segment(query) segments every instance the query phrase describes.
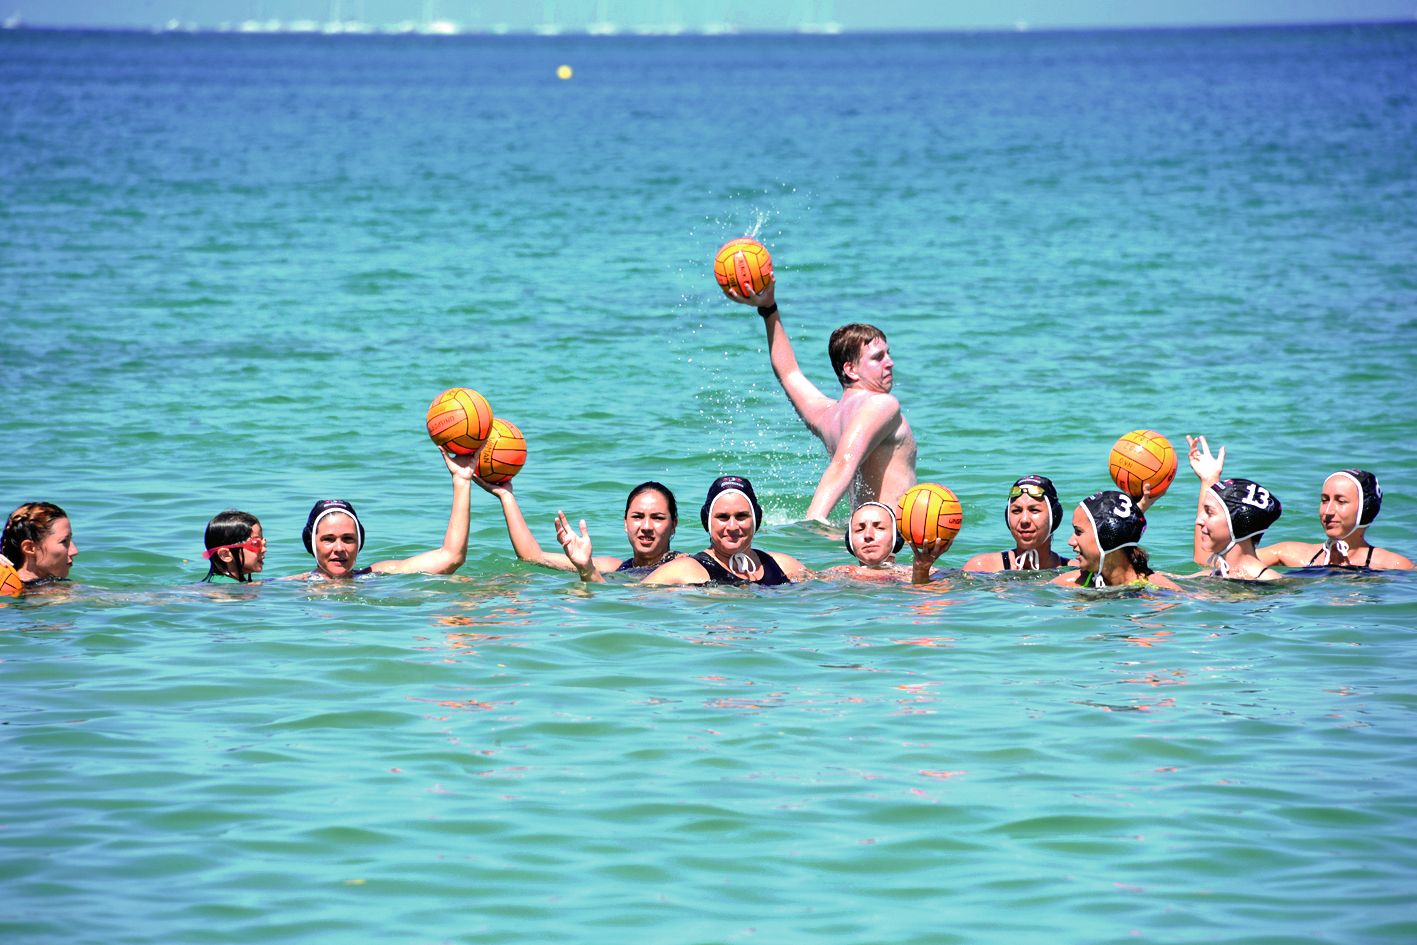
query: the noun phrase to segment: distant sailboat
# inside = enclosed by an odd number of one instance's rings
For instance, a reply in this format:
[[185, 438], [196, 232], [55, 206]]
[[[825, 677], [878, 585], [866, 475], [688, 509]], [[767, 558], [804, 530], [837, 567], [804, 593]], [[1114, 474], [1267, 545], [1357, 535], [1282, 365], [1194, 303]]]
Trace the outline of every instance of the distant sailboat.
[[537, 35], [548, 36], [558, 35], [563, 31], [556, 18], [554, 0], [544, 0], [543, 9], [543, 21], [532, 28]]
[[329, 18], [322, 27], [322, 31], [326, 34], [334, 35], [341, 34], [365, 34], [373, 32], [373, 27], [364, 21], [364, 0], [358, 0], [357, 13], [354, 18], [347, 18], [344, 11], [342, 0], [331, 0]]
[[635, 31], [642, 35], [679, 35], [685, 30], [679, 19], [677, 8], [673, 0], [662, 0], [657, 6], [657, 21], [637, 27]]
[[842, 25], [833, 18], [832, 0], [806, 0], [804, 15], [798, 27], [798, 31], [805, 34], [830, 35], [836, 35], [842, 32]]
[[717, 15], [717, 19], [709, 19], [701, 25], [700, 32], [704, 35], [731, 35], [737, 33], [737, 27], [727, 17], [725, 4], [721, 2], [712, 4], [713, 10], [706, 15], [713, 17]]
[[613, 35], [618, 32], [618, 26], [608, 19], [607, 10], [607, 0], [598, 0], [597, 9], [597, 20], [587, 25], [586, 30], [589, 35], [602, 36]]
[[424, 0], [424, 14], [423, 23], [419, 31], [426, 35], [456, 35], [460, 30], [457, 24], [451, 21], [435, 17], [434, 10], [434, 0]]

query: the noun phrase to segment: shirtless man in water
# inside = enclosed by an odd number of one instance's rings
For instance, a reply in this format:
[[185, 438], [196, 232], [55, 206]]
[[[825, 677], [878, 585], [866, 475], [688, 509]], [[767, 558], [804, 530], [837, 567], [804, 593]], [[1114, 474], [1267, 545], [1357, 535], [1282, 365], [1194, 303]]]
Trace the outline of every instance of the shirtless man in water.
[[831, 399], [806, 378], [799, 366], [774, 300], [775, 286], [771, 284], [762, 292], [752, 296], [729, 293], [735, 301], [756, 306], [764, 321], [773, 371], [803, 423], [825, 444], [831, 459], [817, 486], [805, 518], [824, 522], [838, 501], [850, 491], [853, 506], [875, 499], [893, 507], [902, 493], [916, 482], [916, 441], [895, 397], [890, 394], [893, 385], [892, 362], [885, 336], [879, 329], [864, 324], [848, 324], [834, 330], [829, 342], [829, 356], [843, 389], [839, 399]]

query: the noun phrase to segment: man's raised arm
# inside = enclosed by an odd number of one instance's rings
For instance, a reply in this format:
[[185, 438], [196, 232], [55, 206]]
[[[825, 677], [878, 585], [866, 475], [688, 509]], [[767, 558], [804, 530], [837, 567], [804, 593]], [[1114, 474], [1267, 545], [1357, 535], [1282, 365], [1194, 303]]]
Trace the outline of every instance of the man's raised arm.
[[821, 413], [833, 405], [834, 401], [821, 392], [802, 372], [775, 303], [775, 284], [770, 284], [761, 293], [746, 297], [734, 292], [729, 293], [731, 298], [739, 303], [756, 306], [763, 318], [772, 367], [779, 382], [799, 416], [814, 433], [818, 433], [818, 423]]

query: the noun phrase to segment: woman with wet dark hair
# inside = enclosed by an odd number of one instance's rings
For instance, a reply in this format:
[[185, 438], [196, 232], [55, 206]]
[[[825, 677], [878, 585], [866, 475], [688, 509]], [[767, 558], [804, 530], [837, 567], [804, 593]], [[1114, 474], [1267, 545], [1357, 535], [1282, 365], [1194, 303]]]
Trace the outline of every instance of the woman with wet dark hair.
[[75, 557], [79, 551], [73, 540], [72, 529], [67, 513], [57, 505], [47, 502], [31, 502], [19, 506], [9, 515], [0, 538], [0, 563], [12, 566], [18, 580], [26, 586], [66, 580]]

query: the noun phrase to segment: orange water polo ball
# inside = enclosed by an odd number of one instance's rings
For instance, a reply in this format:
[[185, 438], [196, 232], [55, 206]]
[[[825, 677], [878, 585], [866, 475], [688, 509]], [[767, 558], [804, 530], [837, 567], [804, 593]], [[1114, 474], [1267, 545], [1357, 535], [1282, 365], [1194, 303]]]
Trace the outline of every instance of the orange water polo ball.
[[487, 482], [498, 484], [507, 482], [520, 471], [526, 462], [527, 446], [524, 435], [515, 425], [497, 417], [492, 423], [492, 428], [477, 458], [474, 470], [475, 475]]
[[0, 564], [0, 597], [19, 597], [23, 591], [23, 583], [15, 569], [8, 565]]
[[897, 521], [900, 534], [910, 545], [921, 545], [940, 540], [952, 542], [962, 526], [963, 517], [961, 504], [951, 489], [935, 483], [920, 483], [905, 491], [897, 503]]
[[1158, 432], [1151, 430], [1138, 430], [1123, 435], [1112, 448], [1108, 463], [1110, 476], [1120, 489], [1135, 498], [1142, 497], [1144, 484], [1150, 485], [1153, 499], [1165, 493], [1176, 477], [1178, 466], [1177, 454], [1169, 441]]
[[488, 401], [477, 392], [468, 388], [456, 387], [443, 392], [434, 399], [427, 412], [426, 423], [429, 435], [436, 444], [458, 454], [470, 455], [477, 452], [483, 445], [491, 431], [494, 417]]
[[746, 237], [732, 240], [722, 246], [716, 254], [714, 265], [715, 278], [726, 295], [731, 290], [743, 296], [750, 296], [761, 292], [773, 283], [772, 259], [769, 252], [761, 243]]

